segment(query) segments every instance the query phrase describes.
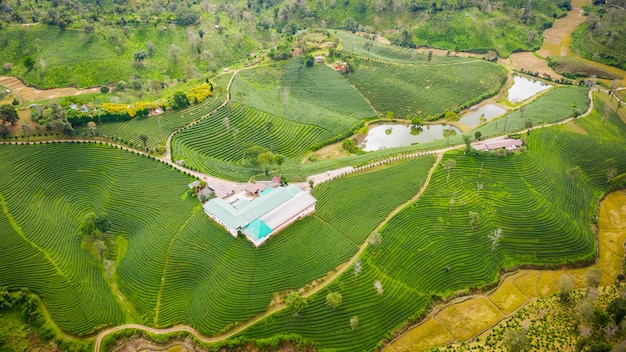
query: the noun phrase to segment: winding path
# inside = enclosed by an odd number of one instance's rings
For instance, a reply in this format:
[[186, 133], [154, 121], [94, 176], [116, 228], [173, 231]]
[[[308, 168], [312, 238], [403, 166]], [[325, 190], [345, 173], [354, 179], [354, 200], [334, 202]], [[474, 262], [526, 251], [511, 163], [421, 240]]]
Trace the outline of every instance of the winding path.
[[[177, 332], [187, 332], [191, 334], [200, 341], [208, 343], [213, 343], [225, 340], [233, 336], [260, 321], [272, 315], [285, 309], [285, 305], [279, 305], [243, 323], [236, 326], [227, 333], [212, 337], [206, 337], [190, 326], [184, 325], [179, 325], [168, 328], [161, 329], [137, 324], [126, 324], [104, 330], [98, 334], [94, 346], [94, 351], [99, 352], [102, 341], [104, 337], [115, 332], [126, 329], [137, 329], [160, 335]], [[414, 203], [423, 193], [427, 188], [433, 174], [440, 162], [445, 152], [464, 147], [464, 145], [458, 145], [427, 152], [417, 153], [415, 155], [433, 154], [437, 155], [437, 159], [431, 168], [424, 183], [416, 195], [407, 201], [401, 204], [397, 207], [376, 227], [375, 231], [377, 231], [400, 211], [410, 204]], [[335, 273], [324, 280], [324, 282], [304, 294], [303, 297], [309, 297], [328, 286], [337, 278], [348, 270], [367, 248], [368, 243], [366, 240], [359, 248], [359, 249], [347, 262], [343, 263]], [[536, 127], [535, 129], [553, 126], [569, 122], [575, 118], [569, 118], [562, 121]], [[586, 116], [593, 110], [593, 99], [591, 99], [592, 92], [590, 89], [589, 94], [590, 102], [589, 107], [586, 112], [578, 118]], [[318, 175], [317, 181], [322, 182], [329, 181], [323, 177], [327, 174], [323, 173]], [[481, 142], [498, 140], [505, 137], [501, 136], [482, 141]], [[379, 161], [374, 164], [376, 165], [384, 163], [386, 161]], [[524, 130], [516, 133], [523, 133], [529, 130]]]
[[[161, 329], [137, 324], [127, 324], [114, 327], [101, 331], [96, 338], [93, 351], [99, 352], [102, 341], [107, 335], [126, 329], [136, 329], [145, 331], [155, 334], [165, 334], [177, 332], [186, 332], [195, 336], [198, 340], [209, 343], [219, 342], [229, 338], [258, 322], [284, 309], [285, 305], [278, 305], [258, 315], [247, 321], [236, 326], [226, 333], [212, 337], [206, 337], [190, 326], [184, 325], [178, 325], [168, 328]], [[429, 151], [418, 151], [412, 154], [403, 156], [405, 158], [416, 157], [428, 154], [436, 156], [436, 161], [431, 168], [424, 183], [416, 195], [396, 208], [376, 227], [376, 231], [380, 230], [388, 221], [406, 206], [416, 201], [423, 193], [428, 186], [432, 175], [436, 169], [445, 152], [465, 147], [462, 145], [457, 145]], [[201, 172], [188, 169], [172, 161], [171, 154], [171, 139], [180, 130], [196, 123], [209, 115], [205, 116], [171, 133], [167, 138], [165, 155], [158, 160], [208, 183], [218, 183], [225, 184], [235, 189], [241, 189], [244, 184], [218, 178]], [[337, 278], [348, 270], [356, 260], [360, 257], [369, 244], [365, 241], [348, 261], [340, 265], [335, 273], [328, 277], [319, 285], [305, 293], [304, 297], [312, 296], [329, 285]], [[145, 152], [120, 144], [108, 141], [104, 141], [81, 139], [59, 139], [54, 141], [34, 142], [0, 142], [0, 144], [41, 144], [53, 142], [60, 143], [97, 143], [109, 145], [131, 152], [149, 157], [154, 157]], [[344, 168], [309, 176], [309, 179], [314, 179], [316, 183], [329, 181], [341, 174]], [[226, 99], [219, 107], [225, 106], [230, 100], [230, 87], [235, 77], [239, 71], [235, 71], [228, 84], [226, 92]], [[537, 129], [567, 123], [575, 118], [569, 118], [559, 122], [533, 127]], [[587, 116], [593, 109], [592, 91], [590, 89], [589, 94], [590, 101], [588, 110], [579, 117]], [[390, 158], [372, 163], [368, 167], [380, 165], [393, 160], [399, 160], [395, 156]], [[483, 140], [479, 143], [501, 140], [506, 137], [501, 136]], [[309, 185], [301, 182], [298, 186], [305, 188]], [[360, 172], [364, 167], [351, 170]], [[529, 131], [526, 129], [515, 133], [523, 133]]]

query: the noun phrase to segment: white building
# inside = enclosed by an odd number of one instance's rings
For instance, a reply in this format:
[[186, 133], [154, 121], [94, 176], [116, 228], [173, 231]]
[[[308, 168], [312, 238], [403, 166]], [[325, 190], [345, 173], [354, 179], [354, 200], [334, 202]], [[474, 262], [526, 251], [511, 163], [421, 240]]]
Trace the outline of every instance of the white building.
[[204, 209], [208, 216], [219, 224], [235, 237], [241, 232], [252, 242], [257, 246], [263, 243], [271, 236], [297, 220], [314, 212], [316, 199], [292, 184], [285, 187], [268, 188], [260, 192], [259, 196], [251, 200], [238, 199], [230, 203], [223, 199], [219, 198], [212, 199], [204, 205]]

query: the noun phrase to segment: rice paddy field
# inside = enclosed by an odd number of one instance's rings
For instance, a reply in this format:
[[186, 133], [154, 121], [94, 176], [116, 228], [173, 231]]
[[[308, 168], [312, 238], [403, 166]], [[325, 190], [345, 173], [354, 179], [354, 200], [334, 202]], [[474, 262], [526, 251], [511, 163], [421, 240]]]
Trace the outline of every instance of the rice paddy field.
[[[488, 156], [469, 157], [456, 152], [448, 152], [443, 159], [455, 160], [456, 164], [450, 171], [449, 182], [444, 167], [438, 166], [426, 191], [420, 199], [393, 217], [381, 231], [383, 243], [374, 251], [370, 250], [361, 258], [366, 264], [355, 282], [353, 271], [348, 271], [326, 291], [313, 297], [298, 319], [287, 311], [249, 328], [242, 336], [255, 337], [294, 331], [317, 342], [320, 349], [346, 350], [371, 350], [384, 338], [390, 337], [388, 333], [372, 336], [377, 331], [391, 331], [401, 326], [403, 316], [407, 318], [419, 316], [432, 298], [451, 295], [496, 282], [500, 268], [529, 264], [557, 267], [575, 262], [592, 262], [598, 247], [591, 224], [597, 215], [597, 206], [607, 187], [607, 171], [613, 167], [620, 173], [626, 172], [626, 126], [615, 113], [610, 113], [607, 121], [602, 125], [604, 104], [598, 102], [598, 111], [576, 122], [586, 133], [572, 132], [562, 127], [534, 130], [525, 140], [526, 152], [504, 157]], [[344, 305], [333, 312], [326, 304], [325, 295], [330, 291], [342, 293]], [[500, 227], [504, 235], [493, 250], [488, 234]], [[470, 228], [469, 211], [479, 213], [479, 222], [475, 229]], [[380, 279], [385, 292], [378, 297], [373, 282]], [[348, 321], [355, 315], [359, 317], [360, 325], [352, 331]], [[389, 300], [398, 301], [387, 307]], [[405, 301], [399, 297], [414, 297]], [[478, 194], [478, 183], [483, 186]], [[574, 168], [580, 172], [570, 172]]]
[[[354, 254], [358, 247], [391, 210], [413, 197], [434, 161], [433, 157], [418, 158], [317, 186], [313, 193], [318, 200], [316, 213], [294, 224], [256, 250], [247, 240], [234, 238], [209, 220], [196, 200], [184, 196], [190, 178], [157, 161], [101, 144], [58, 144], [27, 145], [0, 145], [0, 172], [15, 181], [0, 185], [2, 209], [0, 220], [4, 245], [0, 249], [0, 284], [12, 290], [28, 287], [40, 296], [54, 321], [65, 332], [76, 335], [88, 334], [105, 326], [134, 322], [160, 327], [178, 324], [190, 324], [204, 334], [212, 335], [264, 311], [270, 304], [276, 292], [299, 288], [325, 275]], [[107, 274], [100, 259], [81, 245], [80, 225], [88, 212], [108, 213], [112, 224], [107, 243], [114, 254], [115, 267], [111, 276]], [[375, 181], [382, 178], [399, 185], [391, 189]], [[354, 205], [372, 201], [374, 205], [365, 210]]]

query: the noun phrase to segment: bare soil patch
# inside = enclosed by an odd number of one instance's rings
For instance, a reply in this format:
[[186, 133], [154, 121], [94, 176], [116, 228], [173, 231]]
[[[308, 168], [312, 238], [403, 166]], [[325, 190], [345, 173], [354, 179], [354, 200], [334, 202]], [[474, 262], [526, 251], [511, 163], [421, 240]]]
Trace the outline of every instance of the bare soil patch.
[[570, 35], [573, 30], [587, 19], [583, 15], [582, 6], [590, 3], [590, 0], [572, 0], [572, 10], [566, 16], [555, 21], [554, 26], [546, 30], [543, 35], [546, 39], [541, 50], [537, 51], [542, 57], [562, 55], [567, 53], [566, 49], [569, 45], [569, 40], [566, 40]]
[[522, 52], [518, 53], [511, 54], [509, 58], [505, 59], [500, 58], [497, 62], [503, 65], [520, 70], [522, 69], [533, 72], [537, 72], [541, 75], [547, 74], [556, 79], [560, 79], [563, 77], [557, 73], [548, 66], [545, 60], [540, 58], [536, 56], [530, 52]]
[[11, 90], [16, 95], [20, 97], [25, 101], [32, 101], [55, 98], [78, 95], [88, 93], [94, 93], [99, 92], [99, 88], [97, 87], [85, 89], [78, 89], [70, 87], [64, 88], [58, 88], [43, 90], [27, 86], [16, 77], [0, 76], [0, 85], [4, 86]]

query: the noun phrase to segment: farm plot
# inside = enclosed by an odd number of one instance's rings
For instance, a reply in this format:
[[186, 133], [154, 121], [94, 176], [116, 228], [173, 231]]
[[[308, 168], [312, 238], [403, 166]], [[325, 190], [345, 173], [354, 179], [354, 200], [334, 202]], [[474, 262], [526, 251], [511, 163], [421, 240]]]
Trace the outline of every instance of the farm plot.
[[[439, 297], [494, 282], [500, 268], [527, 263], [554, 266], [593, 258], [596, 252], [594, 235], [589, 225], [595, 215], [597, 203], [606, 189], [606, 173], [612, 166], [620, 173], [626, 171], [626, 146], [623, 131], [626, 127], [615, 114], [605, 122], [608, 134], [602, 133], [601, 117], [596, 114], [580, 120], [580, 126], [587, 131], [587, 135], [569, 132], [556, 128], [534, 131], [529, 138], [527, 152], [502, 158], [494, 156], [467, 157], [457, 153], [448, 153], [444, 159], [454, 159], [457, 165], [451, 169], [449, 182], [445, 168], [439, 166], [423, 196], [415, 203], [398, 213], [382, 230], [382, 244], [372, 252], [372, 247], [361, 259], [366, 263], [356, 282], [352, 271], [347, 272], [325, 292], [315, 295], [299, 319], [287, 312], [252, 327], [241, 335], [256, 337], [293, 332], [316, 341], [318, 348], [349, 351], [372, 349], [404, 320], [422, 313], [429, 300], [423, 297]], [[339, 291], [343, 296], [344, 305], [334, 311], [326, 305], [325, 296], [329, 291]], [[503, 229], [504, 236], [492, 252], [488, 235], [498, 227]], [[349, 319], [356, 314], [361, 324], [381, 324], [375, 329], [369, 328], [350, 330]], [[388, 286], [391, 300], [399, 299], [393, 306], [380, 310], [377, 305], [370, 305], [372, 299], [383, 307]], [[473, 231], [470, 226], [469, 211], [479, 212], [479, 222]], [[373, 280], [380, 280], [385, 290], [381, 297], [376, 297]], [[484, 186], [477, 194], [477, 182]], [[389, 309], [395, 318], [388, 318]], [[406, 295], [401, 299], [399, 289]], [[405, 319], [395, 320], [401, 314]]]
[[[230, 177], [234, 176], [224, 173], [236, 168], [231, 167], [226, 170], [213, 168], [218, 165], [229, 163], [234, 166], [239, 165], [244, 157], [247, 149], [251, 146], [257, 145], [290, 158], [300, 158], [312, 144], [321, 142], [332, 137], [331, 133], [319, 127], [285, 120], [250, 108], [242, 107], [234, 104], [230, 107], [223, 107], [206, 119], [191, 127], [184, 129], [175, 135], [172, 142], [173, 154], [176, 159], [184, 159], [186, 165], [219, 176]], [[229, 118], [229, 129], [223, 124], [224, 118]], [[268, 131], [266, 125], [270, 123], [273, 127]], [[235, 137], [232, 136], [235, 129], [238, 131]]]
[[[99, 136], [120, 141], [131, 146], [143, 146], [139, 136], [143, 134], [148, 136], [146, 147], [149, 149], [154, 149], [160, 144], [164, 144], [171, 133], [178, 129], [195, 120], [203, 117], [217, 108], [224, 101], [224, 97], [216, 94], [203, 102], [183, 110], [169, 110], [160, 115], [155, 116], [137, 117], [125, 122], [111, 122], [102, 124], [96, 127], [96, 132]], [[76, 131], [80, 134], [84, 134], [91, 135], [91, 131], [87, 126], [83, 126]]]
[[[499, 268], [528, 263], [556, 266], [582, 260], [590, 260], [595, 254], [595, 241], [590, 226], [598, 200], [606, 186], [606, 173], [612, 166], [624, 171], [626, 160], [618, 158], [626, 151], [623, 143], [552, 130], [536, 132], [528, 141], [528, 153], [505, 158], [483, 157], [469, 158], [458, 155], [448, 155], [458, 163], [451, 172], [449, 183], [446, 187], [446, 173], [444, 169], [434, 175], [429, 189], [413, 208], [405, 210], [391, 220], [383, 235], [387, 238], [379, 263], [390, 270], [398, 280], [428, 292], [440, 292], [448, 294], [461, 289], [482, 285], [495, 280]], [[488, 234], [501, 227], [504, 237], [493, 253]], [[478, 213], [481, 220], [473, 231], [470, 226], [468, 214], [471, 210]], [[478, 193], [477, 184], [483, 184], [483, 189]], [[569, 171], [578, 167], [580, 173]], [[404, 258], [400, 264], [396, 258]], [[450, 202], [454, 198], [453, 210]]]
[[[315, 279], [324, 275], [349, 258], [377, 225], [392, 209], [418, 192], [420, 184], [434, 161], [433, 157], [424, 157], [369, 173], [354, 175], [320, 185], [314, 189], [314, 195], [318, 200], [316, 214], [297, 222], [270, 239], [268, 243], [255, 249], [244, 239], [235, 240], [223, 230], [208, 226], [206, 221], [190, 221], [187, 228], [178, 235], [172, 243], [164, 278], [165, 282], [161, 297], [162, 304], [155, 323], [162, 327], [182, 321], [188, 321], [206, 334], [215, 334], [229, 324], [242, 321], [266, 309], [274, 292], [301, 287]], [[399, 186], [390, 189], [377, 181], [382, 178]], [[354, 206], [370, 202], [371, 207]]]
[[[104, 145], [75, 143], [25, 146], [0, 145], [0, 171], [15, 181], [0, 186], [4, 211], [0, 214], [0, 229], [11, 245], [0, 248], [0, 285], [8, 285], [12, 291], [27, 286], [40, 295], [52, 317], [65, 332], [85, 335], [103, 326], [132, 321], [159, 326], [189, 323], [205, 334], [213, 334], [266, 310], [275, 292], [297, 288], [325, 275], [350, 257], [386, 214], [415, 194], [433, 162], [433, 157], [421, 158], [340, 179], [316, 187], [317, 212], [284, 230], [260, 248], [253, 248], [248, 241], [234, 238], [208, 219], [195, 199], [181, 197], [190, 179], [158, 162]], [[106, 274], [100, 259], [82, 247], [78, 229], [86, 214], [108, 212], [112, 225], [107, 243], [128, 242], [127, 250], [117, 252], [119, 265], [110, 279]], [[138, 316], [125, 317], [110, 286], [114, 280]], [[376, 205], [365, 211], [355, 205], [369, 202]], [[399, 185], [391, 190], [380, 179]]]
[[454, 64], [427, 65], [385, 64], [365, 59], [362, 59], [351, 74], [347, 77], [371, 103], [378, 112], [382, 114], [393, 111], [395, 118], [404, 118], [408, 116], [426, 118], [436, 117], [443, 113], [445, 109], [452, 110], [458, 110], [480, 101], [496, 93], [506, 80], [506, 71], [497, 65], [484, 61], [473, 61]]
[[306, 68], [300, 60], [294, 59], [285, 64], [280, 64], [241, 71], [235, 79], [231, 88], [231, 102], [200, 123], [176, 134], [172, 144], [175, 158], [185, 160], [186, 165], [218, 176], [240, 180], [245, 180], [261, 171], [257, 168], [244, 163], [247, 149], [256, 145], [287, 157], [286, 165], [296, 163], [314, 145], [322, 144], [346, 133], [363, 119], [376, 116], [376, 114], [354, 88], [343, 77], [326, 66], [318, 65]]
[[523, 113], [518, 109], [510, 112], [501, 117], [476, 128], [481, 131], [483, 137], [499, 134], [509, 131], [521, 130], [525, 128], [527, 121], [531, 122], [533, 126], [561, 121], [573, 116], [575, 113], [580, 115], [586, 111], [589, 105], [589, 100], [587, 94], [587, 88], [581, 87], [565, 86], [567, 87], [554, 87], [531, 103], [526, 105]]
[[418, 64], [425, 64], [457, 63], [475, 60], [473, 59], [444, 56], [433, 56], [428, 62], [428, 56], [415, 50], [394, 45], [385, 44], [370, 40], [364, 38], [345, 31], [337, 31], [337, 36], [341, 39], [342, 49], [345, 51], [370, 58], [376, 61], [387, 61], [399, 63]]

